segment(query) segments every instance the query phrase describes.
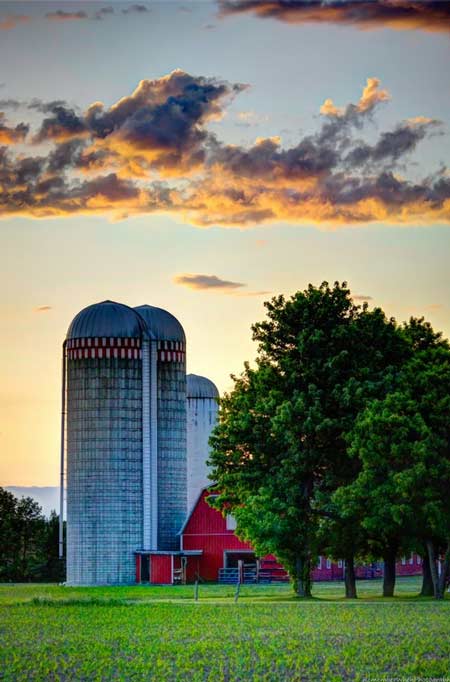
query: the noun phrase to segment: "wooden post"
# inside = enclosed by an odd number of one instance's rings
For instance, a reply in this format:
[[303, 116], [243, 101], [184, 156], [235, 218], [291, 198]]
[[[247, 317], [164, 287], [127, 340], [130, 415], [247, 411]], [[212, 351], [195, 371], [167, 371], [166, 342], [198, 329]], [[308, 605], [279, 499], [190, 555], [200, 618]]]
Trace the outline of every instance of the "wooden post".
[[239, 580], [236, 585], [236, 589], [234, 597], [234, 603], [237, 603], [239, 597], [240, 589], [241, 582]]
[[197, 579], [195, 582], [194, 595], [195, 602], [196, 601], [198, 601], [199, 593], [199, 584]]

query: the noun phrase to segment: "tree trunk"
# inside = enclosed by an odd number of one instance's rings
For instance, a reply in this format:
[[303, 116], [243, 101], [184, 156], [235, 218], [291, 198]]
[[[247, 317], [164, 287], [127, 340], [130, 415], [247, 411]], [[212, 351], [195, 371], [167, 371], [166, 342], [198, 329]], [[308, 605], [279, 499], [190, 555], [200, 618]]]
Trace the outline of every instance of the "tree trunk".
[[444, 595], [447, 577], [448, 577], [450, 569], [450, 542], [449, 540], [447, 547], [443, 563], [441, 569], [441, 574], [439, 578], [439, 592], [440, 598], [444, 598]]
[[299, 555], [296, 560], [296, 592], [298, 597], [305, 598], [311, 597], [311, 589], [310, 566], [310, 562], [303, 557]]
[[429, 560], [430, 571], [433, 585], [433, 591], [435, 599], [442, 599], [444, 595], [440, 593], [440, 583], [437, 569], [436, 560], [435, 549], [433, 541], [427, 539], [427, 544], [426, 542], [428, 552]]
[[356, 582], [356, 578], [354, 564], [354, 557], [352, 556], [345, 559], [345, 598], [357, 598]]
[[392, 550], [388, 550], [383, 556], [384, 565], [383, 590], [383, 597], [393, 597], [394, 593], [396, 577], [396, 552]]
[[422, 587], [420, 594], [422, 596], [433, 596], [434, 592], [433, 583], [431, 574], [429, 558], [428, 551], [426, 546], [424, 546], [424, 551], [423, 555], [422, 568], [423, 572]]

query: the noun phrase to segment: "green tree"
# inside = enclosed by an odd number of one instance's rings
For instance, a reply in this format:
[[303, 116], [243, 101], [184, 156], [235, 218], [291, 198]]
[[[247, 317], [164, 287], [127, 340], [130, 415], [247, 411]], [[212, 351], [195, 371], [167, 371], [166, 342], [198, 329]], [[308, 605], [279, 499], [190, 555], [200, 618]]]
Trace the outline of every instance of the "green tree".
[[17, 500], [13, 494], [6, 490], [0, 487], [0, 581], [13, 580], [16, 572], [17, 554], [17, 535], [16, 510]]
[[[384, 595], [393, 595], [395, 580], [395, 559], [400, 550], [426, 547], [430, 570], [425, 569], [424, 575], [432, 578], [434, 596], [442, 598], [450, 557], [450, 511], [448, 505], [448, 492], [450, 488], [450, 352], [446, 343], [437, 335], [432, 336], [432, 330], [420, 320], [411, 323], [403, 329], [414, 345], [414, 353], [397, 377], [395, 389], [383, 399], [371, 402], [359, 416], [349, 437], [349, 454], [361, 462], [361, 471], [354, 482], [336, 492], [334, 498], [343, 515], [352, 518], [359, 514], [362, 526], [367, 533], [374, 552], [380, 552], [385, 562]], [[440, 580], [436, 565], [436, 557], [442, 550], [446, 555]], [[425, 335], [418, 333], [425, 330]]]
[[[392, 320], [388, 320], [380, 309], [369, 311], [367, 305], [361, 307], [354, 304], [346, 284], [335, 283], [332, 288], [325, 282], [319, 287], [310, 286], [287, 301], [280, 295], [265, 304], [268, 319], [253, 326], [253, 339], [259, 343], [255, 369], [246, 364], [242, 375], [234, 380], [234, 389], [222, 399], [219, 423], [212, 436], [210, 463], [219, 494], [213, 505], [222, 510], [232, 509], [237, 521], [237, 534], [251, 542], [259, 554], [273, 552], [287, 568], [299, 596], [310, 595], [310, 568], [320, 549], [320, 521], [334, 516], [331, 501], [334, 490], [356, 478], [359, 463], [347, 453], [346, 435], [351, 429], [358, 412], [374, 397], [386, 395], [388, 380], [403, 361], [409, 347]], [[347, 565], [351, 566], [357, 549], [349, 539], [352, 530], [345, 520], [335, 524], [336, 545], [341, 539]], [[353, 575], [353, 586], [347, 596], [356, 595]]]
[[46, 521], [37, 502], [28, 496], [20, 499], [0, 487], [0, 575], [2, 580], [15, 581], [28, 581], [36, 578], [46, 561], [45, 547], [46, 527]]
[[[59, 516], [53, 510], [46, 522], [44, 542], [44, 546], [45, 564], [42, 570], [42, 579], [49, 582], [61, 582], [65, 580], [66, 569], [65, 562], [65, 557], [61, 559], [59, 556]], [[65, 534], [65, 522], [64, 524], [64, 536]]]

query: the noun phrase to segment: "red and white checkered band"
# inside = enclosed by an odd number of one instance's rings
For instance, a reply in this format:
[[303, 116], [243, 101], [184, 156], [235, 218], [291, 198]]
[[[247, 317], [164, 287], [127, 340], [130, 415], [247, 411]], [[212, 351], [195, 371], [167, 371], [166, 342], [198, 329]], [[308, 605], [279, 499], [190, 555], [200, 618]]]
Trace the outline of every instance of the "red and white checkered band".
[[158, 360], [162, 362], [177, 362], [181, 363], [185, 361], [185, 349], [184, 344], [180, 341], [158, 341]]
[[108, 359], [112, 358], [127, 359], [141, 359], [142, 355], [141, 346], [141, 339], [137, 338], [94, 337], [96, 338], [89, 338], [71, 339], [67, 341], [66, 346], [67, 357], [71, 360], [88, 359]]

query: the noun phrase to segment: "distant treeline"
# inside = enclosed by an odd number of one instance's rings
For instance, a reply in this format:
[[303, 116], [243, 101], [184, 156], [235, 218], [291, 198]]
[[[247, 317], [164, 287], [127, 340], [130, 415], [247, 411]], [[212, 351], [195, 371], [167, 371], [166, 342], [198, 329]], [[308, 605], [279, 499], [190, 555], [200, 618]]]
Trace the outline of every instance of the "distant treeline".
[[59, 516], [53, 511], [48, 519], [43, 515], [42, 510], [38, 503], [30, 497], [17, 498], [11, 493], [0, 487], [0, 582], [26, 582], [30, 581], [49, 582], [57, 582], [65, 580], [65, 561], [58, 558], [58, 546]]

